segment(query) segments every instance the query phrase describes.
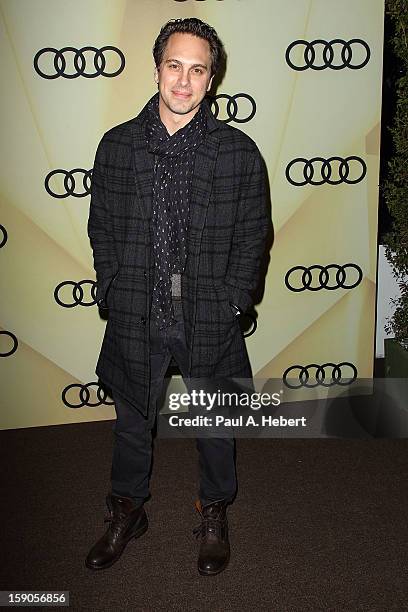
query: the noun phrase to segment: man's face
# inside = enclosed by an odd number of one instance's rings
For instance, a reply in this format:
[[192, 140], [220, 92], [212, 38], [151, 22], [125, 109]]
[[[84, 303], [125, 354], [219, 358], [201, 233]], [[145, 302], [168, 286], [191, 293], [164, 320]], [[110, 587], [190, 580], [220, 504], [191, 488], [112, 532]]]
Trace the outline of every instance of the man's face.
[[155, 69], [155, 81], [159, 84], [160, 105], [164, 105], [163, 111], [179, 115], [195, 115], [194, 111], [201, 102], [210, 88], [212, 80], [211, 73], [211, 59], [209, 43], [203, 39], [187, 33], [174, 33], [169, 37], [159, 69]]

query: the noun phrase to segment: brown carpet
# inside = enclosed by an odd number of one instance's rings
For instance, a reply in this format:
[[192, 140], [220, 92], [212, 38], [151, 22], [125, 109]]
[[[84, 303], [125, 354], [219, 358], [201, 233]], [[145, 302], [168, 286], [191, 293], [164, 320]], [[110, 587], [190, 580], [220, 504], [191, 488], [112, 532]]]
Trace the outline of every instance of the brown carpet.
[[232, 555], [228, 569], [216, 577], [200, 577], [196, 570], [197, 543], [191, 532], [198, 521], [193, 508], [196, 489], [196, 453], [194, 440], [156, 440], [151, 500], [146, 504], [151, 529], [139, 540], [130, 542], [121, 559], [112, 568], [96, 573], [84, 567], [84, 559], [91, 545], [106, 530], [104, 497], [108, 489], [113, 436], [112, 421], [4, 431], [1, 435], [2, 497], [1, 590], [70, 590], [70, 610], [125, 610], [142, 611], [171, 610], [233, 610], [304, 611], [308, 610], [381, 611], [408, 610], [408, 517], [407, 440], [353, 440], [325, 439], [306, 440], [242, 439], [237, 441], [237, 464], [240, 487], [236, 501], [229, 509]]

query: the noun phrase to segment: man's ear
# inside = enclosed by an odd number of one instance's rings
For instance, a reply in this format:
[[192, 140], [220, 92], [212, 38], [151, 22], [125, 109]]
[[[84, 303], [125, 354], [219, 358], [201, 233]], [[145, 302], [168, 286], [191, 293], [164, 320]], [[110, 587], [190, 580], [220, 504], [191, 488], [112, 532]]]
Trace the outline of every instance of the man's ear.
[[207, 93], [210, 90], [214, 76], [214, 74], [210, 79], [207, 89]]
[[157, 66], [154, 71], [154, 80], [157, 85], [159, 81], [159, 75]]

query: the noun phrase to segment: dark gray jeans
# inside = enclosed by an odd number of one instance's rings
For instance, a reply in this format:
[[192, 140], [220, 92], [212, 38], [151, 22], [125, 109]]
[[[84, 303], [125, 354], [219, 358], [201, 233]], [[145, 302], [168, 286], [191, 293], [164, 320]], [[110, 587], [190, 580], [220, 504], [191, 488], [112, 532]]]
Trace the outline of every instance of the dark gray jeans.
[[[123, 398], [114, 393], [115, 408], [117, 417], [114, 427], [114, 444], [111, 476], [112, 494], [134, 498], [137, 503], [141, 503], [150, 497], [149, 484], [152, 456], [152, 432], [157, 416], [158, 400], [162, 393], [164, 378], [173, 355], [187, 386], [186, 378], [188, 359], [188, 351], [186, 346], [181, 301], [175, 301], [174, 307], [177, 323], [163, 330], [158, 330], [152, 322], [150, 329], [151, 391], [148, 418], [146, 418]], [[203, 505], [222, 499], [233, 500], [237, 487], [235, 463], [235, 441], [233, 437], [227, 438], [196, 438], [199, 463], [199, 497]]]

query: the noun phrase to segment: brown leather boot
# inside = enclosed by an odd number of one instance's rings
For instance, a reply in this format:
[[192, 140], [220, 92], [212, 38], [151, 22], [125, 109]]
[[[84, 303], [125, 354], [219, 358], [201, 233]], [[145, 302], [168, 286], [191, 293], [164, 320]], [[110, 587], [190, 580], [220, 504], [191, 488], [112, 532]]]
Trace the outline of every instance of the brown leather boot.
[[228, 502], [225, 500], [219, 500], [203, 506], [198, 499], [195, 506], [201, 517], [201, 524], [193, 530], [201, 540], [198, 559], [198, 570], [201, 575], [214, 575], [219, 573], [227, 567], [230, 556], [230, 548], [228, 536], [228, 525], [226, 513], [226, 509]]
[[134, 501], [130, 498], [111, 495], [107, 495], [106, 500], [109, 511], [109, 516], [105, 518], [105, 522], [110, 522], [109, 527], [105, 534], [99, 539], [91, 549], [86, 559], [85, 564], [87, 567], [94, 570], [108, 568], [118, 560], [127, 544], [131, 538], [137, 538], [147, 531], [148, 525], [148, 520], [143, 505], [136, 505]]

